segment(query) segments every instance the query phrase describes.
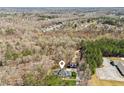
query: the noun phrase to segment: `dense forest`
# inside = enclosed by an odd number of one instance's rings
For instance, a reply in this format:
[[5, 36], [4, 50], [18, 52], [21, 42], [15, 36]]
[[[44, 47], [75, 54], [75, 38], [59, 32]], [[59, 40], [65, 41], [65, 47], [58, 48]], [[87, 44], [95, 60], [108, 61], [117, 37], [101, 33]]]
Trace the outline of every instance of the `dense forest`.
[[89, 65], [90, 69], [93, 75], [95, 72], [95, 70], [96, 68], [101, 66], [103, 61], [102, 58], [103, 57], [124, 57], [124, 42], [123, 38], [122, 40], [111, 39], [103, 38], [98, 40], [92, 41], [83, 41], [81, 42], [82, 50], [82, 51], [84, 55], [85, 60]]

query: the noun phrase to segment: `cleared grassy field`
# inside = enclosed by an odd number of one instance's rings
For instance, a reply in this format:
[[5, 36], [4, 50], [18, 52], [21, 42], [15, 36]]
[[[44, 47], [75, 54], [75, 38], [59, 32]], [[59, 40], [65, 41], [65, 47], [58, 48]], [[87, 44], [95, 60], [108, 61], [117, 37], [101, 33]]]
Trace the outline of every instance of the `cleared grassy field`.
[[103, 80], [98, 79], [96, 75], [93, 75], [90, 81], [89, 80], [90, 85], [95, 86], [124, 86], [124, 82], [115, 81]]

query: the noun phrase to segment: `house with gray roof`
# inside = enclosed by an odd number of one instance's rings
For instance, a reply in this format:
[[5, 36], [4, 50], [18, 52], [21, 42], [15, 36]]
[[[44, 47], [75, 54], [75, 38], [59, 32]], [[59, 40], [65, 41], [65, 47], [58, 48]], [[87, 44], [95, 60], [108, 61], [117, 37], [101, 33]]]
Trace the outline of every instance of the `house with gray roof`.
[[72, 76], [72, 72], [62, 69], [58, 69], [54, 71], [54, 75], [57, 75], [61, 77], [66, 77], [70, 78]]

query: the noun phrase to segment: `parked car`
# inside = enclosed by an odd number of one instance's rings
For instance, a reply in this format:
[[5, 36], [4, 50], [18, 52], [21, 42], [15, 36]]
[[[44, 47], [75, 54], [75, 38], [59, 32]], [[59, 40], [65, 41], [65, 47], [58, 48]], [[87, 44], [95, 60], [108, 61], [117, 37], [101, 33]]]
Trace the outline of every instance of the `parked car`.
[[71, 63], [67, 65], [67, 68], [77, 68], [77, 64], [71, 64]]

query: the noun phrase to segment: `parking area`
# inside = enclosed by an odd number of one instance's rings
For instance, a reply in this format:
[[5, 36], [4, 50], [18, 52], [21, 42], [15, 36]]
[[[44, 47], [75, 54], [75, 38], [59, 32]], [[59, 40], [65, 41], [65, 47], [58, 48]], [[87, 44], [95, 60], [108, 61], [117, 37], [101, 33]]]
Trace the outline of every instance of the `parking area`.
[[106, 58], [103, 58], [103, 67], [101, 68], [97, 68], [96, 70], [96, 74], [99, 79], [104, 80], [110, 80], [119, 81], [123, 81], [124, 83], [124, 77], [122, 76], [121, 75], [115, 66], [113, 66], [110, 64], [110, 60]]

